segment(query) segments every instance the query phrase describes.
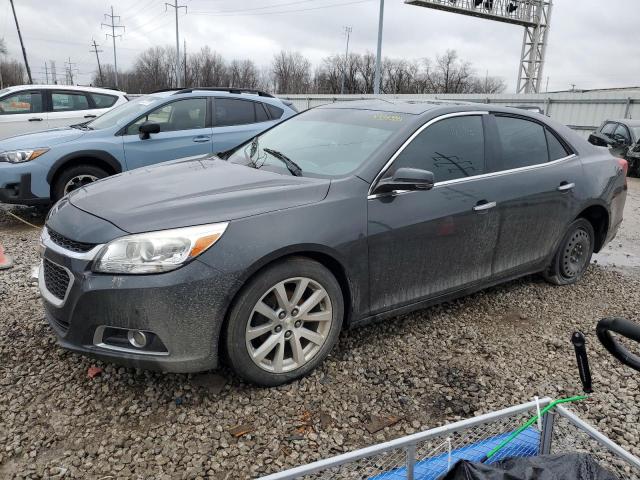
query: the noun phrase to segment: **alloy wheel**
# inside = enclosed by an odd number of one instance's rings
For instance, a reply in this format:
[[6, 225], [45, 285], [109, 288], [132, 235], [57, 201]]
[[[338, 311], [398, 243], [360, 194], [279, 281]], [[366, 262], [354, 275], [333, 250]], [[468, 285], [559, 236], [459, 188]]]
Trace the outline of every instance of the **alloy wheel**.
[[72, 178], [65, 184], [64, 191], [64, 196], [75, 190], [91, 183], [98, 180], [97, 176], [86, 174], [78, 175]]
[[333, 321], [333, 311], [330, 298], [325, 288], [317, 281], [304, 277], [297, 277], [284, 280], [269, 288], [253, 308], [246, 326], [245, 335], [246, 347], [253, 362], [263, 370], [274, 373], [284, 373], [300, 368], [311, 360], [321, 349], [327, 340]]

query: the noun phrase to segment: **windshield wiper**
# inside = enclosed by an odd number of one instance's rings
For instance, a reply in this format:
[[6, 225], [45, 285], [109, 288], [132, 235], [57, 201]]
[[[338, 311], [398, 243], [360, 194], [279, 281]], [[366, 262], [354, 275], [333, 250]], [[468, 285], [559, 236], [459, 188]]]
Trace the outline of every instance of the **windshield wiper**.
[[78, 129], [86, 131], [89, 130], [93, 130], [93, 128], [88, 126], [86, 123], [81, 123], [77, 124], [70, 125], [71, 129], [72, 128]]
[[290, 171], [292, 175], [297, 176], [302, 176], [302, 170], [300, 166], [290, 159], [285, 155], [279, 151], [268, 148], [263, 148], [262, 151], [267, 153], [276, 158], [280, 160], [286, 165], [288, 170]]

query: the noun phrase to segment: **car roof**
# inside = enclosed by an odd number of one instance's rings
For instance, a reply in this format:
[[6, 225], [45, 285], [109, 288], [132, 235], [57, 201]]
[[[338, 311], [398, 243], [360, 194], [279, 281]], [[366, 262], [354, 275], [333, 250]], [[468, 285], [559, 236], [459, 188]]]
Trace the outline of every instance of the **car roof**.
[[372, 99], [357, 100], [351, 101], [342, 101], [337, 103], [327, 104], [317, 107], [321, 109], [345, 109], [372, 110], [384, 112], [420, 115], [428, 111], [444, 107], [461, 106], [467, 106], [474, 107], [480, 104], [470, 102], [435, 100], [412, 100], [372, 98]]
[[9, 90], [15, 91], [29, 89], [41, 89], [72, 90], [85, 91], [115, 95], [119, 95], [122, 96], [126, 93], [121, 91], [111, 89], [88, 86], [66, 85], [53, 85], [49, 84], [45, 85], [31, 84], [27, 84], [25, 85], [16, 85], [6, 88]]
[[640, 119], [609, 119], [611, 120], [606, 120], [606, 123], [615, 122], [624, 124], [631, 127], [640, 127]]

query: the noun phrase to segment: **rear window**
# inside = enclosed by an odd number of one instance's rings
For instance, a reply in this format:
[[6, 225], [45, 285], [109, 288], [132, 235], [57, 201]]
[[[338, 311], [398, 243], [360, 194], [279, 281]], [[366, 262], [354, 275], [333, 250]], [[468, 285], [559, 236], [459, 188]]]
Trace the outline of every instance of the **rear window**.
[[256, 122], [264, 122], [269, 120], [269, 117], [263, 103], [255, 102], [254, 102], [256, 113]]
[[549, 152], [549, 160], [552, 161], [567, 157], [570, 154], [562, 144], [556, 137], [555, 135], [548, 130], [546, 130], [547, 139]]
[[275, 119], [280, 119], [285, 111], [283, 109], [270, 104], [265, 104], [269, 111], [272, 118]]
[[109, 108], [113, 106], [116, 102], [118, 98], [117, 96], [109, 95], [106, 94], [90, 93], [90, 95], [95, 105], [95, 108]]
[[254, 106], [254, 102], [237, 99], [220, 98], [216, 98], [214, 102], [215, 108], [215, 127], [238, 125], [256, 123], [256, 115]]
[[503, 168], [510, 169], [525, 167], [545, 163], [549, 160], [549, 155], [545, 130], [543, 126], [535, 122], [519, 118], [495, 116], [500, 146], [502, 151], [503, 161]]

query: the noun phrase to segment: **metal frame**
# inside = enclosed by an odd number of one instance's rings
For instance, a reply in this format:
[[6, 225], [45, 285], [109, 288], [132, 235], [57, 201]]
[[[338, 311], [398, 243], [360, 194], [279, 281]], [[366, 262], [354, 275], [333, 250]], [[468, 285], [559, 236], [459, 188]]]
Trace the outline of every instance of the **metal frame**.
[[552, 9], [552, 0], [405, 0], [406, 4], [441, 10], [480, 18], [523, 26], [524, 31], [518, 75], [518, 80], [516, 93], [539, 93], [548, 41]]
[[[415, 453], [417, 444], [428, 440], [468, 429], [477, 426], [494, 422], [498, 420], [547, 406], [551, 401], [550, 397], [545, 398], [476, 417], [393, 440], [315, 462], [263, 477], [260, 480], [290, 480], [354, 462], [361, 459], [399, 449], [404, 449], [406, 454], [407, 479], [413, 479], [415, 462]], [[554, 415], [546, 415], [543, 419], [543, 430], [553, 425], [554, 419], [558, 416], [564, 417], [577, 428], [585, 433], [616, 456], [640, 470], [640, 459], [628, 452], [562, 406], [556, 406]], [[547, 452], [551, 450], [551, 435], [545, 440], [546, 436], [542, 434], [541, 440]]]

